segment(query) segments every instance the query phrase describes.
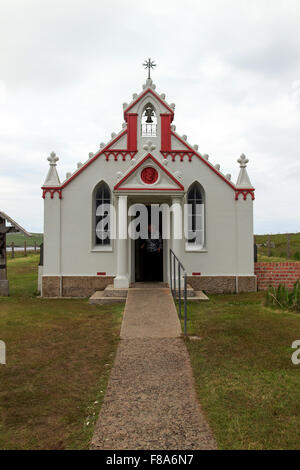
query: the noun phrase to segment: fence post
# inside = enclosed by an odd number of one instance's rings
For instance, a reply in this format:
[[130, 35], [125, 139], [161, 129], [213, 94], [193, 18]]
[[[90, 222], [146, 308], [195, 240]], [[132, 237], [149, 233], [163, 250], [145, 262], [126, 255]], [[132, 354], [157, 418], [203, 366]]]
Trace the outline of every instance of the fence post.
[[24, 244], [24, 255], [26, 258], [27, 254], [27, 243], [25, 239]]
[[287, 234], [287, 259], [290, 259], [291, 257], [290, 242], [290, 234]]
[[34, 245], [34, 251], [36, 254], [37, 248], [37, 243], [35, 240]]
[[12, 252], [11, 253], [11, 257], [14, 258], [14, 242], [11, 243], [11, 248]]
[[271, 239], [269, 234], [268, 237], [268, 257], [271, 257]]

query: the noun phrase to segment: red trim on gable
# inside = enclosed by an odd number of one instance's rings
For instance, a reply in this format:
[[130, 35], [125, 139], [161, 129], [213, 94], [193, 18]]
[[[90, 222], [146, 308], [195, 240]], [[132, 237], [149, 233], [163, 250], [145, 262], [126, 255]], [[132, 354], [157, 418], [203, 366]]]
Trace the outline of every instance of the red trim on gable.
[[161, 118], [161, 151], [170, 151], [171, 149], [171, 115], [169, 114], [160, 114]]
[[126, 161], [126, 156], [130, 155], [130, 159], [134, 158], [134, 157], [137, 152], [137, 150], [133, 151], [129, 151], [126, 149], [113, 149], [111, 150], [107, 150], [104, 152], [105, 158], [106, 156], [106, 161], [109, 161], [109, 157], [112, 156], [114, 157], [114, 161], [118, 161], [118, 156], [121, 155], [122, 157], [122, 161]]
[[188, 150], [178, 150], [162, 151], [161, 149], [161, 153], [163, 156], [165, 160], [169, 154], [172, 158], [173, 163], [175, 160], [175, 158], [178, 154], [180, 157], [180, 161], [182, 161], [184, 160], [184, 156], [186, 156], [188, 157], [188, 161], [191, 162], [192, 160], [193, 155], [195, 155], [195, 153]]
[[127, 121], [127, 114], [129, 110], [149, 92], [170, 112], [172, 116], [171, 122], [173, 121], [174, 117], [174, 111], [161, 99], [159, 95], [150, 88], [147, 88], [137, 99], [124, 110], [124, 120]]
[[160, 188], [146, 187], [144, 188], [118, 188], [117, 191], [183, 191], [182, 189], [176, 188]]
[[135, 113], [130, 113], [129, 115], [128, 113], [127, 130], [127, 149], [130, 151], [136, 151], [137, 149], [137, 116], [139, 116]]
[[236, 187], [227, 179], [221, 174], [205, 159], [189, 145], [183, 140], [178, 136], [171, 130], [171, 134], [184, 145], [189, 149], [201, 160], [217, 175], [227, 184], [235, 191], [236, 191]]
[[236, 190], [235, 199], [236, 200], [240, 199], [239, 198], [240, 193], [241, 194], [243, 195], [243, 199], [245, 200], [247, 199], [247, 195], [250, 194], [253, 201], [255, 198], [255, 197], [254, 193], [255, 189], [247, 188], [249, 189], [242, 189], [240, 188]]
[[[149, 153], [139, 162], [138, 162], [136, 166], [130, 170], [130, 172], [126, 175], [115, 185], [114, 190], [159, 190], [157, 191], [164, 190], [179, 190], [183, 191], [184, 189], [183, 185], [169, 172], [168, 171], [164, 166]], [[120, 188], [121, 184], [128, 179], [128, 177], [132, 174], [148, 159], [152, 160], [152, 161], [160, 167], [163, 172], [164, 172], [178, 185], [179, 189], [174, 188], [172, 189], [166, 188], [166, 189], [149, 187], [141, 188]]]
[[49, 192], [50, 194], [51, 199], [53, 199], [55, 193], [57, 192], [59, 196], [59, 199], [62, 199], [62, 192], [60, 188], [52, 187], [43, 187], [41, 188], [43, 191], [42, 198], [45, 199], [46, 193]]
[[[94, 156], [94, 157], [90, 159], [75, 173], [62, 185], [56, 188], [47, 188], [50, 189], [57, 189], [61, 190], [64, 188], [75, 178], [83, 171], [94, 161], [101, 155], [105, 153], [105, 151], [109, 150], [111, 146], [115, 143], [122, 137], [126, 134], [127, 134], [127, 129], [124, 130], [124, 131], [109, 143], [95, 155]], [[45, 189], [46, 191], [47, 187], [42, 187], [43, 191]], [[117, 151], [117, 149], [113, 149], [113, 151]]]

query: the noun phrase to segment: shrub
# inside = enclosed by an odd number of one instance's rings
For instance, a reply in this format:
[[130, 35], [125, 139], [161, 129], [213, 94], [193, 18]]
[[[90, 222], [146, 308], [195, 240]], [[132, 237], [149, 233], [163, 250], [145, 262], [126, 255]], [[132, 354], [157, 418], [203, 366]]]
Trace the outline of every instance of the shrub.
[[284, 284], [280, 284], [277, 288], [270, 286], [267, 292], [266, 297], [266, 305], [268, 306], [300, 312], [300, 279], [294, 285], [291, 292]]
[[300, 260], [300, 252], [298, 251], [294, 253], [294, 259], [296, 260]]

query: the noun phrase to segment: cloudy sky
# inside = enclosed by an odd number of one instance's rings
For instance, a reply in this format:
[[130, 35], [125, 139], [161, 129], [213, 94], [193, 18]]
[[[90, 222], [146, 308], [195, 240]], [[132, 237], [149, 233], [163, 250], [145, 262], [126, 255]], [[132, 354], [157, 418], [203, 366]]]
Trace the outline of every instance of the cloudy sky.
[[221, 170], [232, 175], [234, 182], [238, 174], [237, 158], [243, 151], [249, 159], [248, 172], [256, 190], [255, 213], [255, 233], [300, 232], [300, 132], [300, 0], [163, 0], [146, 2], [131, 0], [0, 0], [1, 11], [0, 22], [0, 208], [33, 232], [43, 231], [43, 207], [40, 188], [48, 170], [47, 156], [53, 149], [60, 158], [58, 170], [63, 180], [66, 171], [74, 171], [78, 161], [85, 161], [90, 151], [96, 152], [100, 142], [109, 140], [111, 132], [120, 130], [122, 123], [122, 103], [131, 99], [132, 93], [140, 92], [146, 73], [140, 64], [151, 55], [159, 65], [152, 75], [158, 91], [166, 93], [168, 103], [176, 102], [175, 123], [180, 134], [187, 134], [190, 144], [198, 143], [200, 153], [208, 153], [212, 162], [221, 164]]

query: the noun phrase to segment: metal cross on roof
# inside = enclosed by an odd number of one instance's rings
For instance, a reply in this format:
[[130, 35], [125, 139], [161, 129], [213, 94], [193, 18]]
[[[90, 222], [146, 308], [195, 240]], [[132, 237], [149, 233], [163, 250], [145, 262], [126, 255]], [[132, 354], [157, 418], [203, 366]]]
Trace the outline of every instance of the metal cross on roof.
[[147, 69], [148, 69], [148, 79], [152, 78], [150, 76], [150, 70], [154, 68], [155, 66], [156, 68], [156, 65], [154, 61], [149, 58], [148, 57], [148, 61], [147, 59], [143, 64], [144, 68]]

